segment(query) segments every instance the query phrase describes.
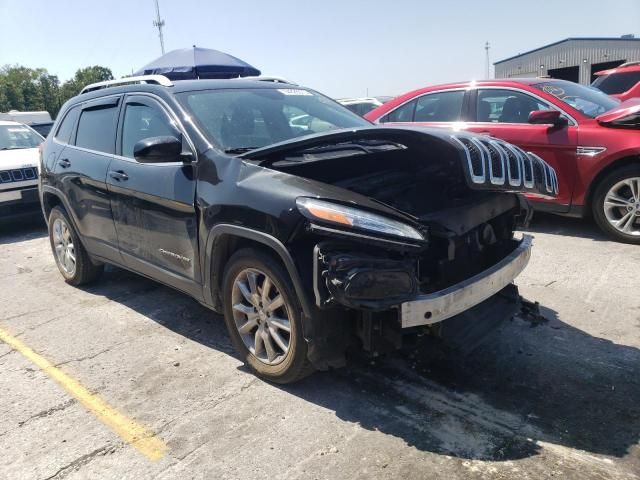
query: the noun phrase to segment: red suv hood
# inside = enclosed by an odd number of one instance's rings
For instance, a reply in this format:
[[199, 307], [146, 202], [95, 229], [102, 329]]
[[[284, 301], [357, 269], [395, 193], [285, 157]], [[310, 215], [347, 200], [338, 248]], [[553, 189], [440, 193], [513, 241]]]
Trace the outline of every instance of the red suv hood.
[[640, 98], [633, 98], [622, 103], [617, 107], [596, 117], [597, 122], [604, 126], [622, 128], [640, 128]]

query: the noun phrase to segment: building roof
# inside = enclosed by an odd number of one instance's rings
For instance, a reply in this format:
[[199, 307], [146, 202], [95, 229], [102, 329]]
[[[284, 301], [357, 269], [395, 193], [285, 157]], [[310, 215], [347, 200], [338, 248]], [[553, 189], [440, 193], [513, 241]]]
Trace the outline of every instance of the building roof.
[[628, 42], [633, 41], [640, 42], [640, 38], [626, 37], [571, 37], [561, 40], [536, 48], [532, 50], [509, 57], [498, 61], [492, 64], [495, 65], [511, 60], [545, 49], [565, 42], [574, 41], [624, 41]]

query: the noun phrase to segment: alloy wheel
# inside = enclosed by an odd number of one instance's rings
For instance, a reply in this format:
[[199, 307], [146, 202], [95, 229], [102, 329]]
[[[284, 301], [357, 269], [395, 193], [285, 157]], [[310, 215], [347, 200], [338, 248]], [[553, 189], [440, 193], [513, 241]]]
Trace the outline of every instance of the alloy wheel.
[[55, 218], [53, 225], [53, 243], [58, 263], [67, 275], [72, 276], [75, 274], [76, 268], [76, 255], [75, 248], [69, 227], [64, 220], [60, 218]]
[[245, 346], [257, 359], [266, 364], [273, 365], [282, 362], [289, 352], [291, 337], [290, 308], [286, 303], [285, 298], [269, 276], [260, 270], [251, 268], [243, 270], [235, 277], [232, 292], [232, 305], [233, 315], [236, 327]]
[[640, 177], [631, 177], [620, 181], [612, 186], [604, 198], [604, 211], [607, 221], [617, 230], [626, 235], [640, 236]]

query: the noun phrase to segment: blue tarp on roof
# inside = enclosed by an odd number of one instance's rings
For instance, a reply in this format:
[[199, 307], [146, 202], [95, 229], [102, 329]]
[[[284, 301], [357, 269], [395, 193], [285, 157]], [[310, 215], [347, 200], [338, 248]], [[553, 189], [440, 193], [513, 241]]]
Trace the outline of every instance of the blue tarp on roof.
[[226, 53], [211, 49], [195, 47], [173, 50], [141, 68], [133, 75], [140, 75], [161, 74], [173, 80], [190, 79], [219, 79], [252, 76], [257, 76], [261, 74], [259, 70], [243, 61]]

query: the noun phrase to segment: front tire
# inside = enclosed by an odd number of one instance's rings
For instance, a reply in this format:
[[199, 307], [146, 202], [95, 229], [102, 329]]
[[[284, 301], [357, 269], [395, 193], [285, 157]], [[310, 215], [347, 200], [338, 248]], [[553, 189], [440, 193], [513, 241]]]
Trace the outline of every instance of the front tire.
[[77, 286], [91, 282], [103, 272], [103, 265], [95, 265], [91, 260], [87, 252], [81, 242], [70, 221], [66, 212], [63, 208], [57, 206], [52, 209], [49, 218], [49, 237], [52, 250], [58, 269], [67, 283]]
[[223, 297], [225, 322], [233, 344], [243, 360], [254, 370], [257, 375], [269, 381], [282, 384], [291, 383], [301, 379], [313, 372], [313, 368], [307, 358], [307, 345], [302, 332], [302, 310], [289, 276], [283, 267], [272, 257], [259, 250], [249, 248], [240, 250], [229, 259], [223, 277]]
[[603, 178], [595, 189], [592, 205], [594, 219], [600, 228], [612, 238], [621, 242], [635, 244], [640, 244], [640, 166], [632, 165], [615, 170]]

